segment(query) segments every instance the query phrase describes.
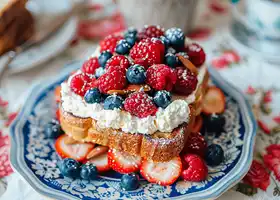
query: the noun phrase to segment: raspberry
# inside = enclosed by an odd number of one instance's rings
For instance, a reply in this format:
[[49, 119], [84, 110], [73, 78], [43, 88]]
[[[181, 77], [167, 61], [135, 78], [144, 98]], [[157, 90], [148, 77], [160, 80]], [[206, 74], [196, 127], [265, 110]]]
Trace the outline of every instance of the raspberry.
[[146, 79], [147, 84], [149, 84], [153, 89], [158, 90], [164, 90], [171, 91], [173, 87], [176, 82], [176, 72], [166, 65], [162, 64], [156, 64], [158, 65], [154, 65], [149, 68], [148, 69], [146, 73], [147, 78]]
[[149, 66], [148, 61], [147, 63], [147, 59], [135, 59], [134, 62], [134, 64], [137, 64], [142, 66], [147, 70]]
[[164, 35], [164, 31], [163, 30], [160, 26], [151, 25], [149, 26], [144, 26], [144, 27], [139, 33], [139, 37], [140, 39], [153, 38], [151, 37], [159, 38]]
[[188, 95], [192, 93], [196, 88], [198, 81], [196, 75], [190, 71], [185, 68], [181, 67], [177, 67], [179, 68], [176, 68], [177, 79], [176, 83], [174, 87], [175, 92], [179, 93], [180, 94]]
[[183, 156], [182, 160], [183, 166], [183, 170], [181, 175], [184, 180], [194, 182], [199, 182], [205, 180], [208, 174], [208, 170], [206, 165], [202, 159], [197, 155], [193, 154], [188, 154], [184, 156]]
[[86, 92], [88, 90], [92, 88], [96, 87], [96, 79], [88, 76], [89, 75], [83, 74], [78, 74], [73, 77], [72, 78], [70, 83], [70, 87], [72, 91], [78, 95], [83, 96]]
[[151, 115], [155, 115], [157, 111], [157, 107], [155, 106], [151, 97], [147, 94], [143, 92], [134, 92], [136, 93], [132, 93], [129, 97], [125, 99], [124, 106], [125, 110], [134, 115], [138, 117], [143, 118]]
[[118, 41], [124, 38], [121, 36], [114, 35], [110, 35], [106, 37], [101, 41], [100, 42], [100, 52], [102, 52], [106, 50], [108, 50], [112, 53], [116, 52], [115, 51], [116, 46]]
[[100, 67], [98, 62], [98, 58], [97, 57], [93, 57], [84, 62], [82, 68], [81, 67], [82, 72], [90, 75], [94, 75], [95, 74], [95, 70]]
[[163, 63], [164, 56], [165, 50], [164, 44], [158, 39], [154, 38], [147, 38], [149, 39], [144, 39], [139, 42], [139, 43], [134, 45], [132, 49], [130, 51], [130, 57], [135, 60], [142, 59], [144, 59], [147, 63], [148, 66], [150, 66], [154, 64], [158, 64]]
[[189, 57], [189, 59], [196, 67], [200, 67], [205, 61], [206, 57], [206, 55], [204, 51], [201, 46], [195, 43], [188, 45], [186, 49], [186, 51]]
[[124, 70], [128, 68], [129, 68], [130, 64], [130, 63], [127, 57], [123, 55], [115, 55], [117, 56], [113, 56], [111, 59], [107, 60], [109, 61], [107, 62], [105, 67], [107, 71], [110, 71], [110, 68], [113, 67], [117, 67], [118, 69], [122, 69]]
[[189, 136], [188, 138], [184, 149], [183, 152], [196, 154], [197, 155], [201, 156], [202, 158], [204, 157], [207, 146], [206, 142], [202, 135], [201, 134], [197, 132], [197, 133], [192, 132]]
[[104, 74], [98, 79], [98, 88], [102, 93], [106, 93], [110, 90], [120, 90], [124, 88], [125, 88], [126, 84], [126, 79], [125, 74], [123, 71], [115, 70], [110, 70], [112, 71], [108, 71]]

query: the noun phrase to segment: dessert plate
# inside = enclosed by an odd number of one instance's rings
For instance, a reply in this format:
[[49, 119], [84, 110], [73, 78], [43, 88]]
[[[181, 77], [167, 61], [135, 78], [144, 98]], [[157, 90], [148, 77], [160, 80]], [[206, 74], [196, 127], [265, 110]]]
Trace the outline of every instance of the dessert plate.
[[[45, 41], [23, 52], [15, 58], [9, 67], [9, 73], [16, 73], [24, 71], [30, 69], [39, 65], [55, 56], [61, 52], [66, 48], [73, 38], [76, 32], [77, 22], [76, 17], [72, 17], [56, 32]], [[28, 2], [27, 6], [34, 16], [36, 23], [40, 29], [44, 29], [45, 25], [47, 25], [50, 21], [55, 19], [56, 17], [70, 10], [71, 8], [71, 3], [67, 0], [51, 0], [45, 1], [37, 0], [33, 0]]]
[[192, 182], [178, 181], [173, 185], [165, 187], [149, 183], [143, 180], [141, 182], [141, 187], [135, 191], [129, 192], [124, 191], [119, 188], [120, 173], [111, 172], [102, 175], [99, 179], [91, 182], [78, 179], [74, 180], [67, 178], [63, 178], [56, 164], [58, 157], [54, 149], [54, 141], [45, 137], [43, 128], [46, 123], [48, 123], [55, 114], [56, 105], [54, 99], [54, 88], [66, 79], [71, 71], [80, 67], [81, 62], [73, 62], [58, 76], [45, 82], [42, 82], [34, 87], [21, 111], [18, 115], [11, 127], [11, 162], [13, 167], [35, 190], [43, 195], [56, 199], [164, 199], [214, 199], [218, 197], [243, 178], [243, 177], [249, 169], [252, 159], [252, 155], [256, 132], [256, 124], [249, 104], [241, 92], [222, 79], [220, 75], [210, 67], [209, 70], [213, 83], [222, 89], [226, 96], [226, 109], [224, 113], [226, 119], [225, 130], [218, 138], [214, 136], [206, 133], [205, 138], [209, 144], [214, 143], [220, 144], [223, 148], [225, 152], [225, 159], [223, 163], [217, 167], [209, 168], [209, 175], [206, 181], [196, 183]]

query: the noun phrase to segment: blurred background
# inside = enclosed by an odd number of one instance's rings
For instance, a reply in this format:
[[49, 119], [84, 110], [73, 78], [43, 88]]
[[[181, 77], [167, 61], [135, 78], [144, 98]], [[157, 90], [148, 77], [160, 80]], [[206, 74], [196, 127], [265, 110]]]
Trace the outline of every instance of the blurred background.
[[[158, 24], [165, 28], [180, 27], [192, 39], [199, 42], [207, 52], [207, 63], [218, 70], [224, 78], [246, 93], [253, 106], [263, 105], [259, 120], [259, 124], [263, 132], [269, 134], [277, 127], [279, 132], [280, 120], [280, 37], [280, 0], [46, 0], [0, 0], [0, 115], [3, 119], [0, 124], [1, 129], [9, 127], [9, 123], [13, 120], [25, 99], [31, 86], [41, 80], [55, 76], [63, 70], [67, 64], [76, 60], [85, 60], [94, 52], [101, 39], [110, 34], [121, 31], [130, 26], [139, 28], [146, 24]], [[7, 170], [6, 174], [0, 176], [8, 175], [11, 171]], [[279, 143], [280, 139], [274, 142]]]

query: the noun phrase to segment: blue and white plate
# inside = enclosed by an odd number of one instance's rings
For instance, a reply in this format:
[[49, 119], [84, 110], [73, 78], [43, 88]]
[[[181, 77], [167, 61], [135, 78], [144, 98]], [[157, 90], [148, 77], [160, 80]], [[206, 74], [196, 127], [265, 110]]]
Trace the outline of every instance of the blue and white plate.
[[214, 199], [218, 197], [243, 178], [243, 177], [249, 169], [251, 163], [256, 131], [256, 124], [249, 104], [242, 93], [221, 78], [220, 75], [211, 68], [209, 69], [213, 83], [222, 89], [226, 95], [226, 109], [224, 113], [226, 118], [225, 131], [218, 137], [216, 137], [206, 134], [207, 143], [216, 143], [221, 145], [225, 152], [225, 159], [223, 163], [216, 167], [209, 167], [209, 175], [206, 181], [196, 183], [192, 182], [178, 181], [174, 185], [164, 187], [149, 183], [143, 180], [139, 189], [135, 191], [129, 192], [122, 191], [119, 187], [120, 174], [113, 171], [101, 176], [98, 180], [92, 181], [87, 181], [78, 179], [74, 180], [67, 178], [63, 178], [56, 164], [58, 157], [54, 149], [54, 141], [46, 138], [43, 128], [46, 123], [48, 123], [55, 114], [55, 109], [54, 92], [55, 87], [65, 80], [73, 69], [80, 67], [81, 63], [73, 62], [59, 76], [36, 85], [33, 89], [21, 111], [11, 127], [11, 162], [14, 169], [38, 192], [46, 196], [56, 199], [154, 199]]

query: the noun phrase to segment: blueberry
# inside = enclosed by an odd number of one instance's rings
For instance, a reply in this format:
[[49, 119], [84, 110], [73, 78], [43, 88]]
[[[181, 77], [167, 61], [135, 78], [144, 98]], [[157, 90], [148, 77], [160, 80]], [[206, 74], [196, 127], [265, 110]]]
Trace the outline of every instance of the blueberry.
[[180, 28], [172, 28], [168, 29], [165, 33], [165, 37], [170, 41], [170, 45], [177, 49], [180, 49], [184, 47], [185, 36], [183, 32]]
[[140, 84], [144, 83], [146, 79], [146, 75], [145, 68], [143, 66], [136, 64], [128, 68], [127, 73], [126, 71], [126, 75], [128, 82], [129, 82], [133, 84]]
[[63, 176], [71, 178], [78, 178], [80, 175], [80, 163], [75, 160], [70, 158], [66, 158], [66, 159], [61, 160], [58, 164], [60, 171], [61, 172]]
[[129, 174], [124, 174], [121, 178], [121, 180], [120, 185], [123, 190], [127, 191], [131, 191], [137, 189], [139, 186], [139, 179], [138, 175], [137, 175], [133, 173]]
[[129, 27], [125, 33], [124, 34], [124, 38], [125, 38], [129, 36], [134, 36], [136, 39], [137, 33], [137, 29], [132, 27]]
[[166, 50], [167, 53], [176, 54], [176, 50], [174, 48], [170, 47]]
[[166, 108], [171, 102], [171, 96], [170, 92], [169, 92], [165, 90], [160, 90], [162, 91], [157, 91], [155, 94], [154, 98], [153, 99], [155, 103], [158, 107]]
[[169, 38], [168, 40], [165, 36], [160, 36], [160, 40], [162, 41], [165, 46], [166, 50], [169, 46], [170, 44]]
[[224, 159], [224, 152], [221, 146], [216, 144], [212, 144], [208, 146], [206, 152], [205, 157], [206, 163], [210, 166], [216, 166], [220, 164]]
[[131, 45], [124, 39], [122, 40], [120, 40], [117, 44], [116, 49], [116, 53], [123, 55], [128, 54], [130, 49], [131, 49]]
[[125, 38], [125, 39], [130, 46], [132, 47], [135, 43], [137, 38], [135, 37], [137, 36], [129, 35], [126, 37]]
[[179, 60], [177, 56], [171, 53], [167, 53], [165, 56], [165, 65], [166, 63], [169, 67], [174, 68], [178, 66], [179, 62]]
[[64, 133], [58, 121], [54, 119], [51, 122], [46, 125], [45, 129], [45, 133], [47, 137], [47, 138], [51, 138], [53, 139], [58, 137], [62, 134]]
[[204, 117], [205, 120], [204, 121], [206, 129], [207, 132], [211, 133], [215, 133], [216, 135], [220, 135], [222, 131], [223, 133], [225, 122], [225, 117], [223, 115], [219, 114], [212, 114]]
[[85, 163], [87, 164], [83, 164], [81, 167], [80, 176], [82, 179], [89, 180], [94, 180], [96, 179], [98, 174], [97, 167], [91, 163]]
[[98, 78], [101, 76], [105, 73], [105, 69], [101, 67], [100, 67], [96, 69], [95, 73], [95, 77]]
[[106, 64], [107, 61], [113, 56], [111, 52], [109, 51], [103, 51], [100, 55], [98, 59], [98, 62], [100, 66], [104, 68]]
[[95, 103], [99, 103], [103, 100], [102, 95], [98, 88], [92, 88], [94, 89], [89, 89], [86, 93], [84, 97], [85, 102], [91, 104]]
[[104, 104], [104, 109], [107, 110], [113, 110], [116, 109], [114, 108], [119, 109], [123, 107], [123, 100], [120, 96], [114, 95], [110, 95], [112, 96], [109, 96], [105, 99]]

